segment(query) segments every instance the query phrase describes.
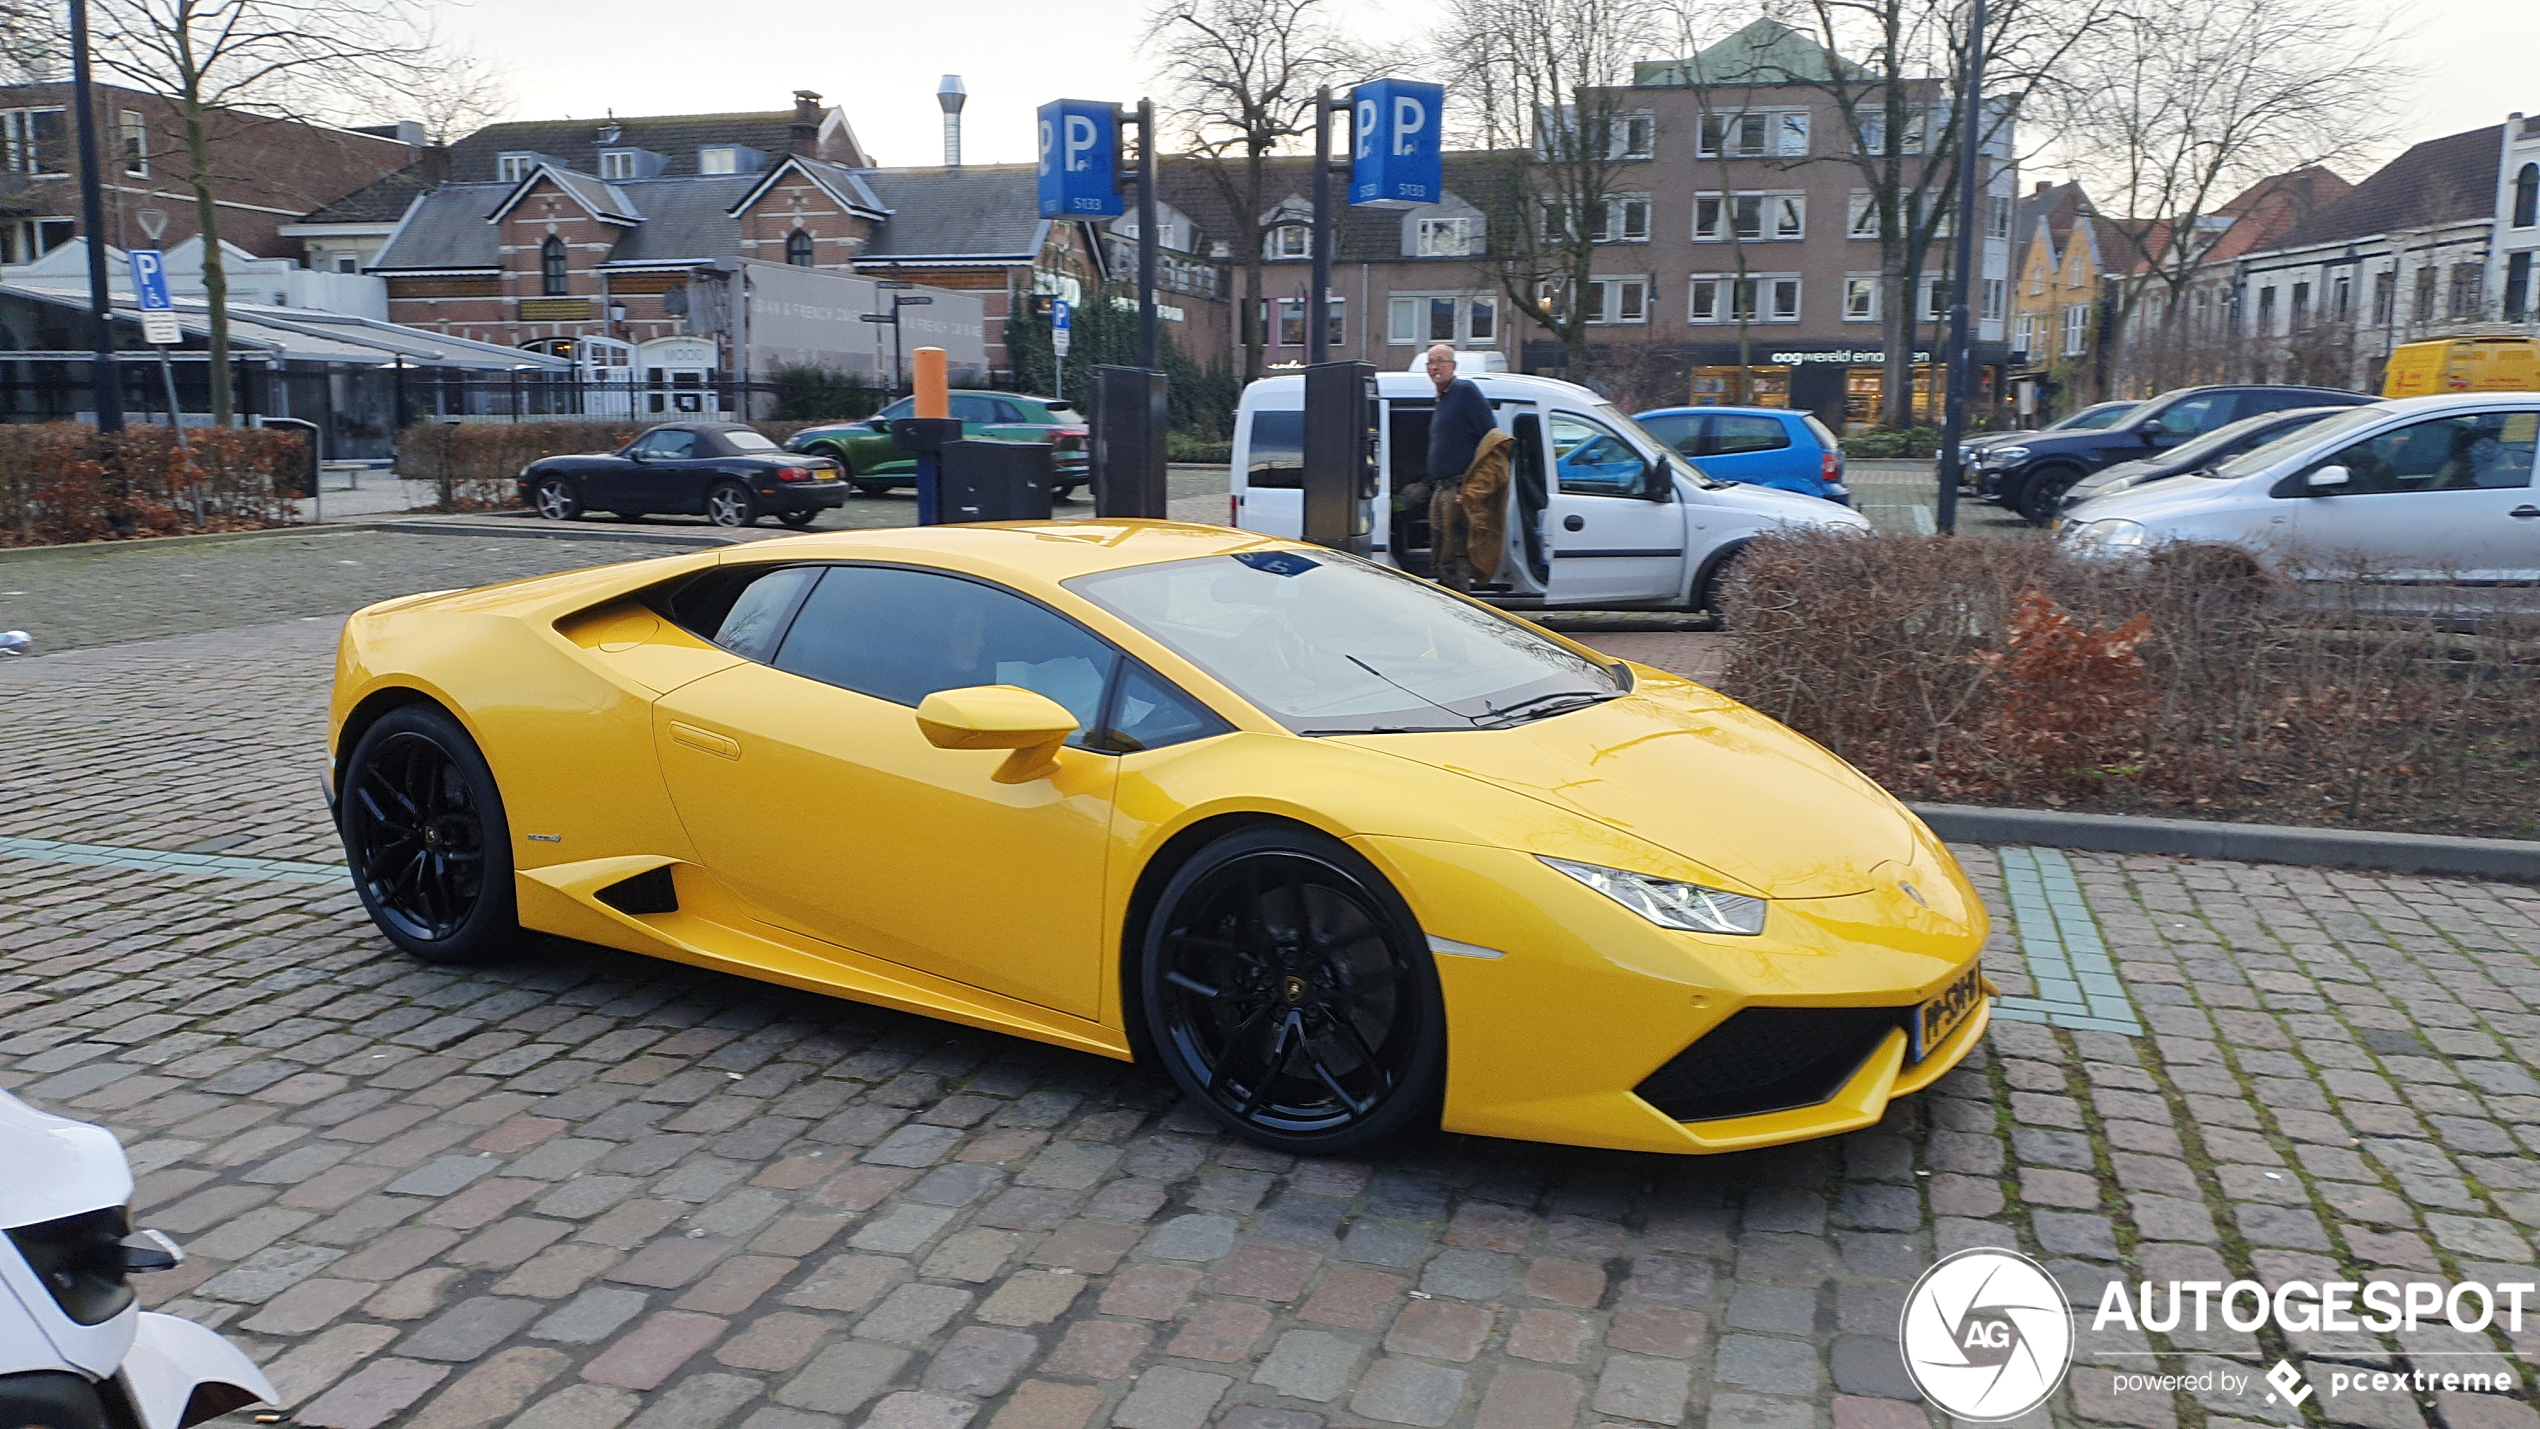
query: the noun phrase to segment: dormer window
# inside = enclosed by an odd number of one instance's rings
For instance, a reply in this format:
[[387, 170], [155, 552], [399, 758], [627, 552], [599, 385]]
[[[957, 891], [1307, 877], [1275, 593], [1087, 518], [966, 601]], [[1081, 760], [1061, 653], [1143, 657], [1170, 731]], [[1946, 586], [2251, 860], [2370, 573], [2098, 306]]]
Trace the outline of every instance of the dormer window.
[[703, 147], [699, 151], [699, 173], [710, 175], [727, 175], [739, 172], [738, 161], [738, 150], [732, 146]]
[[538, 166], [538, 156], [533, 152], [507, 152], [498, 157], [498, 180], [508, 183], [515, 183], [525, 178]]
[[1304, 259], [1312, 257], [1312, 230], [1308, 225], [1300, 223], [1286, 223], [1273, 228], [1265, 238], [1265, 257], [1272, 260], [1293, 259]]
[[638, 153], [632, 150], [611, 150], [600, 153], [599, 176], [605, 180], [629, 180], [637, 177]]

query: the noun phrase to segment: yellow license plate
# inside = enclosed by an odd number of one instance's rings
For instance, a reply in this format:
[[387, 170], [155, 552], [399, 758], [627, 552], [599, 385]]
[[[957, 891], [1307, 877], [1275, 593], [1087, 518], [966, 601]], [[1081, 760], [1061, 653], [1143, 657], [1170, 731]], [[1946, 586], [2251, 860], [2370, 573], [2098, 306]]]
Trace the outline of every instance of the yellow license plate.
[[1971, 966], [1937, 995], [1917, 1007], [1909, 1023], [1909, 1059], [1917, 1062], [1959, 1030], [1984, 1000], [1985, 990], [1980, 965]]

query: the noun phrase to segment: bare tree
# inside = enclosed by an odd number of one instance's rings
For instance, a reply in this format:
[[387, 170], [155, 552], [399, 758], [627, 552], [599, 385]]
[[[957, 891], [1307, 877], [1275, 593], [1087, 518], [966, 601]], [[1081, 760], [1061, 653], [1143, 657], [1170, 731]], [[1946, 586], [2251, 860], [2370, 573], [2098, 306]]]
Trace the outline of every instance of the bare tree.
[[447, 145], [511, 114], [516, 104], [511, 69], [471, 49], [451, 49], [415, 74], [404, 89], [406, 114], [423, 124], [427, 143]]
[[1444, 25], [1434, 38], [1437, 63], [1470, 139], [1503, 155], [1483, 204], [1490, 230], [1488, 260], [1513, 309], [1557, 338], [1574, 375], [1585, 369], [1592, 275], [1597, 247], [1611, 237], [1609, 215], [1630, 146], [1628, 83], [1633, 69], [1665, 37], [1660, 10], [1626, 0], [1450, 0]]
[[1318, 88], [1349, 81], [1376, 58], [1351, 42], [1331, 19], [1328, 0], [1173, 0], [1150, 15], [1143, 43], [1158, 58], [1169, 105], [1159, 120], [1177, 130], [1193, 161], [1211, 178], [1235, 220], [1231, 241], [1245, 278], [1238, 316], [1246, 381], [1260, 377], [1264, 344], [1262, 274], [1265, 242], [1271, 227], [1270, 160], [1311, 134]]
[[429, 35], [408, 0], [93, 0], [98, 69], [170, 101], [178, 120], [181, 166], [195, 202], [208, 316], [208, 377], [212, 420], [225, 427], [235, 416], [228, 357], [227, 282], [220, 242], [216, 148], [261, 123], [281, 119], [326, 119], [368, 96], [406, 91], [435, 58]]
[[[1781, 10], [1821, 51], [1804, 69], [1762, 58], [1752, 67], [1753, 83], [1773, 78], [1810, 84], [1832, 103], [1840, 129], [1825, 145], [1835, 156], [1847, 158], [1859, 173], [1881, 250], [1881, 314], [1885, 353], [1881, 423], [1899, 428], [1913, 422], [1912, 355], [1919, 325], [1914, 299], [1935, 241], [1947, 235], [1954, 220], [1959, 129], [1966, 87], [1963, 0], [1782, 0]], [[2006, 133], [2072, 55], [2089, 47], [2112, 0], [1991, 0], [1983, 56], [1984, 97], [1978, 153], [1992, 156], [1979, 166], [1980, 185], [2011, 161], [2002, 142]], [[1975, 297], [1974, 277], [1952, 274]]]
[[[2387, 97], [2400, 90], [2380, 21], [2361, 20], [2344, 0], [2199, 0], [2199, 4], [2109, 16], [2093, 44], [2068, 56], [2051, 107], [2073, 172], [2107, 211], [2130, 219], [2104, 225], [2118, 274], [2101, 345], [2105, 350], [2130, 338], [2148, 292], [2162, 293], [2152, 312], [2162, 348], [2189, 340], [2179, 329], [2191, 283], [2232, 216], [2220, 213], [2234, 197], [2269, 175], [2288, 175], [2259, 201], [2298, 210], [2311, 200], [2307, 185], [2289, 179], [2297, 171], [2368, 144], [2386, 133]], [[2282, 224], [2300, 212], [2245, 215]]]
[[67, 51], [67, 37], [59, 5], [46, 0], [0, 0], [0, 83], [12, 84], [48, 81], [62, 70]]

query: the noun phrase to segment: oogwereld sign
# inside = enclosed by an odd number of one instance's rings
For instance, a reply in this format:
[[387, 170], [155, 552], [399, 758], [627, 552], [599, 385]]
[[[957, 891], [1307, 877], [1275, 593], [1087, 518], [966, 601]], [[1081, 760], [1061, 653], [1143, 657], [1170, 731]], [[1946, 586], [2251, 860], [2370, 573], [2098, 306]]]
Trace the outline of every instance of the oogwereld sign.
[[1038, 108], [1037, 214], [1043, 219], [1117, 217], [1125, 211], [1117, 181], [1117, 116], [1112, 104], [1061, 98]]
[[1352, 94], [1353, 138], [1348, 203], [1359, 207], [1408, 208], [1439, 202], [1443, 190], [1441, 123], [1443, 85], [1389, 78], [1358, 85]]

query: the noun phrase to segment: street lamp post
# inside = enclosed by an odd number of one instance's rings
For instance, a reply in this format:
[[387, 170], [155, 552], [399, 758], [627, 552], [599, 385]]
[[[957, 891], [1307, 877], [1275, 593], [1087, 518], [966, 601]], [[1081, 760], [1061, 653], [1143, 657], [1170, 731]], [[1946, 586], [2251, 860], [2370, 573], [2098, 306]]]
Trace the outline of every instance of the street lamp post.
[[1964, 96], [1960, 122], [1959, 187], [1954, 244], [1946, 396], [1938, 456], [1936, 529], [1954, 534], [1961, 465], [1959, 450], [1973, 384], [1971, 292], [1980, 285], [1975, 270], [1975, 235], [1982, 170], [1981, 156], [1983, 59], [1986, 0], [1971, 0], [1963, 68]]
[[92, 380], [97, 428], [102, 432], [119, 432], [124, 424], [123, 396], [114, 343], [111, 294], [105, 253], [102, 184], [91, 80], [91, 60], [86, 0], [70, 0], [70, 38], [72, 58], [76, 140], [91, 303], [94, 358]]

